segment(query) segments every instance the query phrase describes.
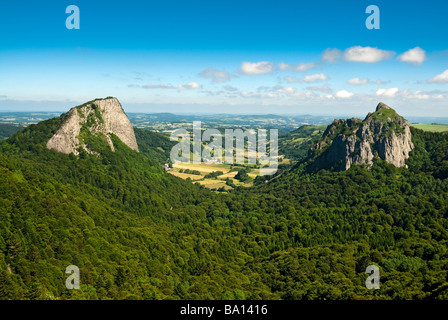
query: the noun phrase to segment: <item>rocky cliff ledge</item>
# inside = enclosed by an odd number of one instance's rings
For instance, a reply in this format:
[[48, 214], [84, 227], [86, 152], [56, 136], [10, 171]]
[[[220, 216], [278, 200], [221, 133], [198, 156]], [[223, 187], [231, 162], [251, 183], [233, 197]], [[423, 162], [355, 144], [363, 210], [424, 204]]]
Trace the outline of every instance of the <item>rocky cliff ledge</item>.
[[46, 145], [48, 149], [53, 149], [61, 153], [78, 155], [80, 147], [89, 153], [97, 153], [88, 148], [83, 139], [81, 133], [86, 133], [96, 135], [103, 135], [112, 150], [115, 150], [111, 137], [112, 134], [116, 135], [122, 142], [132, 149], [138, 151], [138, 147], [133, 128], [120, 103], [116, 98], [109, 97], [104, 99], [97, 99], [73, 108], [67, 113], [64, 121], [56, 133], [49, 140]]
[[322, 137], [311, 149], [311, 155], [317, 156], [314, 166], [327, 168], [331, 167], [341, 170], [348, 170], [352, 164], [365, 164], [371, 167], [373, 163], [373, 158], [378, 157], [398, 167], [405, 167], [405, 160], [409, 157], [409, 153], [414, 147], [411, 137], [411, 132], [408, 122], [391, 108], [383, 103], [379, 103], [374, 113], [369, 113], [366, 118], [362, 120], [355, 118], [344, 120], [335, 120], [332, 124], [328, 126]]

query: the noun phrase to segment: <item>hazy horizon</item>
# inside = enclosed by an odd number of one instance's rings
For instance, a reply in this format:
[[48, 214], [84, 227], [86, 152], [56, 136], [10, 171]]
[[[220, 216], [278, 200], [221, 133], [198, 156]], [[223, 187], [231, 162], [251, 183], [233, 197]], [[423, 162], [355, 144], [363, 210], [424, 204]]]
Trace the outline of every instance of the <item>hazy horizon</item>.
[[[135, 112], [125, 110], [126, 114], [131, 115], [145, 114], [149, 115], [166, 114], [171, 114], [177, 116], [217, 116], [221, 115], [232, 116], [270, 116], [268, 115], [283, 117], [310, 117], [323, 118], [327, 117], [332, 119], [328, 122], [330, 123], [333, 119], [345, 119], [353, 117], [364, 119], [367, 114], [339, 114], [295, 113], [255, 113], [246, 113], [204, 112], [179, 112], [157, 111], [146, 111], [148, 112], [140, 111]], [[399, 114], [411, 123], [419, 123], [430, 124], [434, 123], [441, 124], [448, 124], [448, 117], [436, 116], [411, 116], [413, 115], [406, 116]], [[69, 109], [63, 111], [59, 110], [43, 110], [0, 110], [0, 114], [9, 114], [32, 113], [54, 114], [58, 116], [63, 113], [69, 111]], [[1, 119], [0, 119], [0, 123], [7, 123]]]

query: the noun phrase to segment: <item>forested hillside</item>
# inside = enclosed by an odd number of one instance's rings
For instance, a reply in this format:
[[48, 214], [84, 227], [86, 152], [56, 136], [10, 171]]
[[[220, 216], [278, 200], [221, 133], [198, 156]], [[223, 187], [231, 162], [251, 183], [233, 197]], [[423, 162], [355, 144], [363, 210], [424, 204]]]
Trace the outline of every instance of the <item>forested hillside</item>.
[[285, 156], [285, 157], [294, 161], [298, 161], [302, 160], [307, 157], [311, 145], [315, 142], [321, 137], [327, 126], [325, 125], [318, 125], [312, 126], [308, 125], [304, 125], [299, 128], [279, 137], [279, 152]]
[[0, 123], [0, 140], [3, 140], [9, 137], [15, 133], [23, 129], [23, 127], [19, 125], [6, 123]]
[[[161, 167], [170, 145], [161, 145], [160, 153], [153, 149], [159, 137], [144, 131], [135, 131], [141, 153], [130, 149], [114, 136], [115, 153], [100, 141], [93, 142], [102, 151], [100, 156], [83, 153], [78, 156], [61, 154], [44, 147], [61, 122], [64, 117], [48, 120], [26, 128], [0, 144], [0, 297], [4, 299], [407, 299], [448, 299], [448, 184], [446, 172], [448, 134], [412, 131], [415, 147], [408, 160], [409, 168], [399, 168], [377, 159], [371, 170], [357, 164], [347, 171], [335, 172], [324, 170], [308, 173], [306, 161], [268, 183], [224, 194], [213, 192], [165, 173]], [[381, 267], [381, 290], [365, 289], [365, 267], [375, 263]], [[65, 267], [73, 264], [80, 268], [81, 290], [65, 289]]]

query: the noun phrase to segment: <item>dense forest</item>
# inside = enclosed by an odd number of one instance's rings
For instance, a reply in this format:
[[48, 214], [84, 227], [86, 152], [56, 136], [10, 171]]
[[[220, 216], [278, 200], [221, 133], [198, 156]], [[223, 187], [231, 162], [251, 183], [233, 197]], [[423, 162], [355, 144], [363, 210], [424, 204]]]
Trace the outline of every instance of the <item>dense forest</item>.
[[[448, 133], [430, 133], [412, 129], [415, 146], [407, 162], [409, 168], [399, 168], [378, 159], [372, 169], [355, 165], [346, 171], [336, 172], [325, 170], [310, 172], [307, 168], [311, 159], [305, 158], [292, 168], [266, 183], [259, 183], [251, 188], [239, 188], [227, 193], [214, 192], [166, 173], [162, 166], [169, 154], [171, 142], [163, 136], [140, 129], [134, 130], [141, 153], [134, 152], [114, 136], [115, 152], [110, 151], [105, 141], [95, 140], [88, 141], [95, 150], [101, 150], [101, 156], [82, 153], [78, 156], [61, 154], [46, 148], [45, 144], [62, 122], [64, 116], [28, 126], [0, 144], [0, 299], [354, 299], [448, 299]], [[381, 271], [381, 290], [366, 290], [366, 265], [377, 264]], [[67, 290], [65, 269], [69, 264], [80, 267], [81, 285], [80, 290]]]
[[3, 140], [11, 136], [15, 133], [23, 129], [23, 126], [15, 124], [4, 123], [0, 123], [0, 140]]
[[313, 143], [317, 141], [321, 137], [327, 126], [323, 125], [317, 125], [313, 126], [307, 125], [303, 125], [297, 129], [279, 136], [279, 152], [287, 158], [295, 161], [299, 161], [306, 158], [308, 156], [308, 152]]

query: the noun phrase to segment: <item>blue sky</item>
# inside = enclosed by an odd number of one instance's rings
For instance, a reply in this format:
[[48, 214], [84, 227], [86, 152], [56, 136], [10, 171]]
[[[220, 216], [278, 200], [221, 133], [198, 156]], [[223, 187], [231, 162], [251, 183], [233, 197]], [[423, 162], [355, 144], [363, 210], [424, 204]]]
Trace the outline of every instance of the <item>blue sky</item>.
[[[116, 96], [128, 112], [226, 113], [265, 113], [363, 115], [374, 108], [379, 101], [387, 103], [405, 116], [448, 116], [448, 25], [446, 21], [448, 6], [447, 1], [315, 1], [311, 3], [299, 1], [234, 1], [230, 0], [184, 1], [80, 1], [23, 1], [2, 3], [0, 10], [0, 110], [67, 110], [77, 104], [97, 97]], [[80, 30], [68, 30], [65, 25], [66, 17], [65, 8], [74, 4], [80, 9]], [[380, 8], [380, 30], [366, 29], [366, 7], [373, 4]]]

